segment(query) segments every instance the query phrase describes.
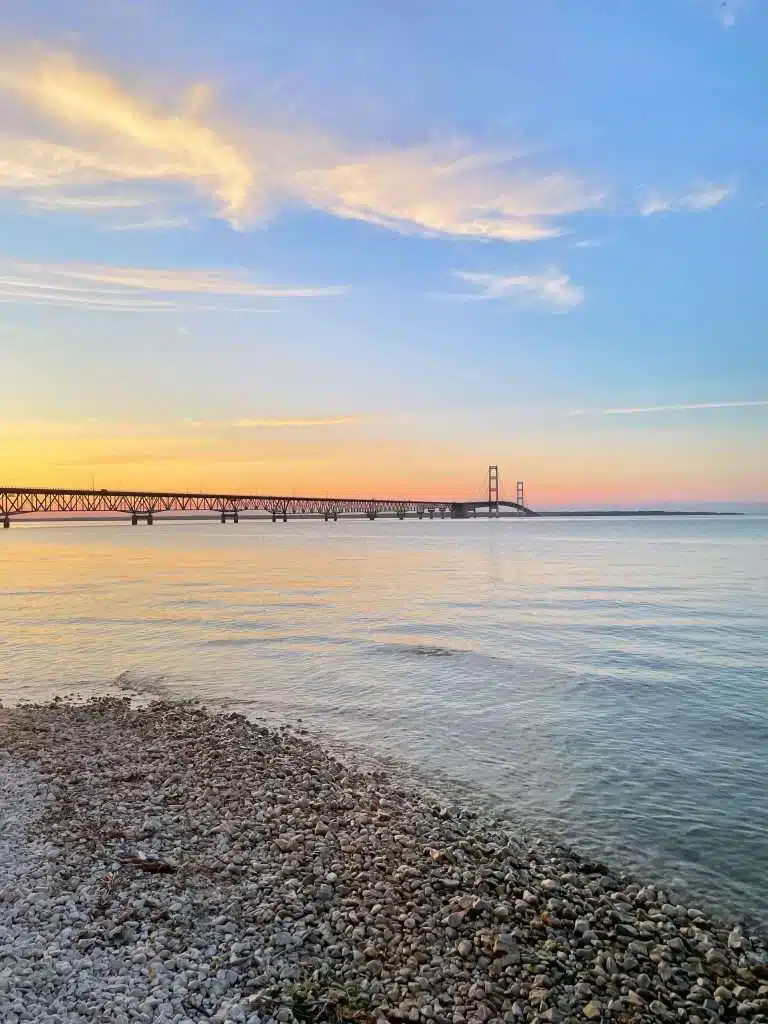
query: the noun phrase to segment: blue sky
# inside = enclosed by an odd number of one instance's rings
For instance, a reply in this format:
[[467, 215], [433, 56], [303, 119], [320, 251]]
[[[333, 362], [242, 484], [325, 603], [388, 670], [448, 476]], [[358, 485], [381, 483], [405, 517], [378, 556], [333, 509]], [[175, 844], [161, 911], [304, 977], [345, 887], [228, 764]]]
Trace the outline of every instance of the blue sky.
[[200, 0], [109, 0], [103, 3], [47, 1], [0, 11], [0, 356], [0, 474], [7, 482], [200, 485], [269, 490], [467, 494], [481, 486], [485, 464], [496, 461], [511, 484], [522, 475], [541, 504], [768, 500], [768, 365], [766, 289], [768, 6], [759, 0], [466, 2], [204, 2]]

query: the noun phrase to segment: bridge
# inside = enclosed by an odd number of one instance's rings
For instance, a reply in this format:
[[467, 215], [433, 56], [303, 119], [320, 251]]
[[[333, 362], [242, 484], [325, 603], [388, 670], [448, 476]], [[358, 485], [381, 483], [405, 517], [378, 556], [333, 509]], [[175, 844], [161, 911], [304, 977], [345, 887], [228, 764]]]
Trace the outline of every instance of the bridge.
[[392, 499], [388, 498], [345, 498], [151, 491], [0, 487], [0, 515], [4, 528], [9, 528], [12, 518], [28, 514], [126, 514], [134, 526], [141, 521], [151, 526], [158, 514], [173, 512], [179, 513], [212, 512], [219, 516], [222, 523], [239, 521], [240, 514], [246, 512], [262, 513], [273, 521], [288, 521], [289, 516], [314, 517], [335, 521], [344, 516], [365, 516], [373, 521], [382, 514], [404, 519], [408, 515], [420, 518], [468, 518], [482, 514], [497, 518], [504, 508], [519, 516], [534, 516], [538, 514], [524, 504], [524, 484], [518, 481], [516, 502], [499, 499], [498, 467], [489, 467], [489, 497], [471, 501]]

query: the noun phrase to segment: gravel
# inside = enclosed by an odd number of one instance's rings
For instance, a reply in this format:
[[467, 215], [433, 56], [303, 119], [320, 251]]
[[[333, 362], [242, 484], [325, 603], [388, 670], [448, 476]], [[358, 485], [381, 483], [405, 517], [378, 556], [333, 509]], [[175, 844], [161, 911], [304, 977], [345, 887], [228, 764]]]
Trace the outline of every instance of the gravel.
[[674, 902], [664, 890], [616, 875], [568, 850], [525, 838], [511, 828], [405, 789], [388, 774], [345, 766], [319, 746], [287, 730], [271, 730], [237, 715], [210, 715], [194, 704], [161, 702], [137, 709], [124, 699], [103, 698], [84, 704], [55, 701], [51, 705], [0, 710], [0, 1015], [1, 1023], [150, 1022], [432, 1021], [436, 1024], [503, 1024], [588, 1021], [765, 1024], [768, 1020], [768, 956], [758, 937]]

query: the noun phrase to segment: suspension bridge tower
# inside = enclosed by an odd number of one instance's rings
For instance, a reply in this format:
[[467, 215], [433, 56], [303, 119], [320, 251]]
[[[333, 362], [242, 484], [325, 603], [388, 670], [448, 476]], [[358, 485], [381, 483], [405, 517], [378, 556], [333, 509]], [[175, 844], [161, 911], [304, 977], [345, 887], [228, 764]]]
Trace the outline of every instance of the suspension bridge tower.
[[498, 517], [499, 513], [499, 474], [497, 465], [490, 465], [488, 471], [488, 513], [489, 517]]
[[[498, 517], [500, 513], [500, 482], [498, 465], [489, 465], [488, 470], [488, 517]], [[518, 480], [516, 484], [516, 498], [517, 514], [521, 516], [526, 514], [525, 505], [525, 492], [524, 481]], [[507, 501], [506, 505], [513, 505]]]

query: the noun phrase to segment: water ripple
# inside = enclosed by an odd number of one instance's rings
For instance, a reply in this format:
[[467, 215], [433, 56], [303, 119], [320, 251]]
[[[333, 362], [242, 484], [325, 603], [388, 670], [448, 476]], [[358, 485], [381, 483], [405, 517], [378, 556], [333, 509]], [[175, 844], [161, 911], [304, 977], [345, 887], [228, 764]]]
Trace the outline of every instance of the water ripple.
[[764, 872], [768, 833], [765, 755], [768, 743], [768, 519], [479, 521], [467, 523], [338, 523], [318, 534], [316, 523], [294, 523], [279, 533], [259, 521], [245, 521], [225, 536], [200, 523], [145, 532], [62, 524], [4, 531], [0, 541], [0, 594], [3, 600], [1, 697], [7, 701], [70, 693], [123, 692], [148, 698], [190, 696], [282, 722], [302, 722], [333, 742], [363, 744], [371, 755], [467, 788], [531, 828], [552, 831], [586, 851], [666, 882], [699, 903], [768, 920]]

